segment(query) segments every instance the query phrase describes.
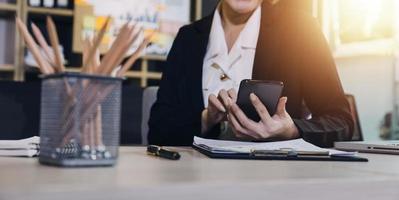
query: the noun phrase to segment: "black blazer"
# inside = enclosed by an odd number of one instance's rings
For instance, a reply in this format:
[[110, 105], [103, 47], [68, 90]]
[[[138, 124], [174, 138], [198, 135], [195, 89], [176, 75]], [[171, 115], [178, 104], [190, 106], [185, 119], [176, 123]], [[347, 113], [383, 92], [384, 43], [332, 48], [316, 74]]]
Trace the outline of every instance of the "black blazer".
[[[334, 141], [351, 140], [354, 123], [352, 119], [348, 103], [345, 98], [343, 91], [329, 47], [315, 19], [311, 16], [302, 12], [277, 6], [273, 7], [263, 2], [260, 33], [257, 46], [253, 71], [253, 79], [283, 81], [285, 86], [283, 95], [288, 97], [287, 111], [291, 116], [304, 139], [314, 144], [325, 147], [332, 147]], [[149, 123], [149, 133], [148, 138], [150, 144], [167, 145], [192, 145], [193, 136], [199, 136], [201, 132], [201, 113], [204, 108], [202, 92], [202, 74], [203, 60], [206, 53], [213, 14], [199, 21], [181, 28], [168, 55], [167, 64], [164, 69], [156, 103], [152, 108]], [[303, 118], [304, 104], [312, 114], [312, 119], [308, 120]], [[217, 125], [210, 133], [209, 138], [217, 138], [220, 130]]]

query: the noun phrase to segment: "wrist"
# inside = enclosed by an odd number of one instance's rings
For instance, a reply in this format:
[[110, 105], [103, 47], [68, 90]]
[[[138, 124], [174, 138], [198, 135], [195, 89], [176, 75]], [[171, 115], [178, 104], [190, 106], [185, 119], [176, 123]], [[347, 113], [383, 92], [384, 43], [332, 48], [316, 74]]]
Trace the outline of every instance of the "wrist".
[[205, 135], [211, 128], [213, 126], [210, 121], [208, 115], [208, 109], [204, 109], [201, 114], [201, 131], [202, 135]]
[[292, 122], [289, 127], [289, 135], [290, 139], [296, 139], [300, 137], [299, 131], [294, 122]]

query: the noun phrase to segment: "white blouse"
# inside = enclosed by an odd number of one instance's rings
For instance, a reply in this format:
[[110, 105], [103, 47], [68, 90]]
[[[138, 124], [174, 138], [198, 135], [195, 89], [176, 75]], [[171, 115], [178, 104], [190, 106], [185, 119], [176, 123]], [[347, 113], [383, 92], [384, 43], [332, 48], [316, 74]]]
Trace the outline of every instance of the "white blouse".
[[[218, 93], [222, 88], [227, 90], [234, 88], [238, 92], [240, 82], [244, 79], [251, 79], [255, 54], [259, 33], [261, 17], [261, 8], [259, 6], [249, 19], [229, 53], [222, 24], [221, 16], [217, 8], [214, 14], [206, 55], [204, 59], [202, 83], [204, 102], [206, 108], [208, 105], [208, 95], [213, 94], [218, 95]], [[225, 74], [225, 78], [222, 78]]]

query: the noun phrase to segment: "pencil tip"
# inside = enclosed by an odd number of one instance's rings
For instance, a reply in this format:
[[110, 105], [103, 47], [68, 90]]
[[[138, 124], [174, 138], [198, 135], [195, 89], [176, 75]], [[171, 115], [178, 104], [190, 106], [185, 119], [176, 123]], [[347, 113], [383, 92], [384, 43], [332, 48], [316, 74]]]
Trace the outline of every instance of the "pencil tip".
[[52, 20], [51, 16], [47, 15], [46, 17], [47, 23], [51, 23], [52, 21]]

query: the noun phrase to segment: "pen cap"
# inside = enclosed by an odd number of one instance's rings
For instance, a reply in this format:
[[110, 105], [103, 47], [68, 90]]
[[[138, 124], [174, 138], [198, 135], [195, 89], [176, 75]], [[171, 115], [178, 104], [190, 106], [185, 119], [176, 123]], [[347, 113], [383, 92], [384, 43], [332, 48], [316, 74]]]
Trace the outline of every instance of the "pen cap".
[[158, 152], [159, 156], [162, 157], [174, 160], [176, 160], [180, 159], [180, 154], [176, 152], [167, 150], [165, 149], [160, 149]]
[[41, 110], [40, 139], [40, 154], [39, 159], [40, 163], [63, 166], [106, 166], [115, 164], [118, 155], [118, 151], [120, 134], [121, 96], [121, 87], [122, 79], [108, 77], [78, 74], [74, 73], [64, 73], [42, 77]]

